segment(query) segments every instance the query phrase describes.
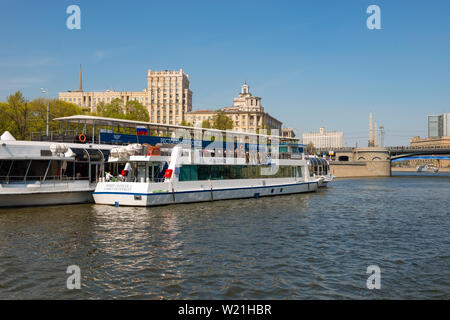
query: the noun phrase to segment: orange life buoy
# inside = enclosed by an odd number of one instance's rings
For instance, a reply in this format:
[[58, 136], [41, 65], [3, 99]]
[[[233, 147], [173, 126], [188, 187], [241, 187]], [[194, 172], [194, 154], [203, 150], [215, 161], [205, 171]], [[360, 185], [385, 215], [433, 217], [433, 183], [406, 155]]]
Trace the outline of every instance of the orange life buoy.
[[84, 134], [80, 134], [78, 137], [78, 140], [83, 143], [86, 141], [86, 136]]

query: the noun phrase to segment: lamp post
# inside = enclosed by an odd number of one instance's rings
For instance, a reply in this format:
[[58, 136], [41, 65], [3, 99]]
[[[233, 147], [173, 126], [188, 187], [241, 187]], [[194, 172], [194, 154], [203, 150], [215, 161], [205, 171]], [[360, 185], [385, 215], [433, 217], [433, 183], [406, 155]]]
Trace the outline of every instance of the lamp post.
[[41, 92], [47, 96], [47, 104], [46, 121], [46, 135], [48, 138], [49, 134], [49, 105], [48, 96], [46, 90], [45, 90], [42, 88], [40, 88]]

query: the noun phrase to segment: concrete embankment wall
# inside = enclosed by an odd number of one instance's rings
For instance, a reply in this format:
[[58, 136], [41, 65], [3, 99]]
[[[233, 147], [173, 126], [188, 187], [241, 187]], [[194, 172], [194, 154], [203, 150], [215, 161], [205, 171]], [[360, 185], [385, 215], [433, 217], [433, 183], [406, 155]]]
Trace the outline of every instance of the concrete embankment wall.
[[330, 162], [330, 167], [332, 174], [339, 178], [362, 177], [389, 177], [391, 174], [390, 160], [376, 160], [374, 161], [336, 161]]

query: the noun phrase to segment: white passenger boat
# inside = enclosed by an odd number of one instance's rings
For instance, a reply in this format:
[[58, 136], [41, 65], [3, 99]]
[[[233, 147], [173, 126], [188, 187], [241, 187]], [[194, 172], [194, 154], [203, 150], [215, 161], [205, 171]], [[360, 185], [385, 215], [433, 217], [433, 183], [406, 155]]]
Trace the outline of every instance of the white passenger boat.
[[0, 137], [0, 207], [47, 205], [52, 205], [93, 202], [92, 193], [99, 177], [103, 175], [104, 163], [112, 146], [108, 145], [96, 145], [67, 143], [59, 143], [39, 141], [18, 141], [7, 131]]
[[318, 179], [319, 183], [319, 187], [325, 187], [329, 184], [328, 183], [334, 180], [335, 176], [331, 174], [329, 163], [325, 158], [319, 157], [315, 155], [309, 155], [305, 157], [308, 159], [310, 171], [313, 172], [315, 178]]
[[426, 164], [422, 165], [418, 165], [416, 169], [418, 173], [422, 172], [433, 173], [438, 173], [439, 169], [439, 168], [431, 164]]
[[289, 147], [289, 152], [280, 152], [280, 160], [273, 160], [257, 156], [252, 159], [247, 156], [240, 158], [236, 156], [228, 157], [220, 153], [205, 157], [205, 151], [187, 148], [177, 145], [167, 149], [162, 146], [146, 147], [136, 144], [131, 146], [112, 149], [108, 162], [115, 164], [112, 172], [107, 174], [97, 186], [93, 195], [96, 204], [135, 206], [149, 206], [243, 198], [254, 198], [317, 191], [319, 181], [310, 174], [308, 166], [299, 148]]

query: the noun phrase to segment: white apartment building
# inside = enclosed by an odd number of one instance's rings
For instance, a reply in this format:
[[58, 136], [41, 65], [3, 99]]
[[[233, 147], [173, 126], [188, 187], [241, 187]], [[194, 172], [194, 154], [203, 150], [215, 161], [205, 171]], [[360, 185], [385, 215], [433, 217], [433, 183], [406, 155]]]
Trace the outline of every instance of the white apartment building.
[[332, 131], [328, 132], [325, 131], [325, 128], [321, 127], [319, 132], [311, 132], [302, 134], [302, 143], [307, 144], [311, 143], [317, 148], [339, 148], [343, 147], [343, 132]]

